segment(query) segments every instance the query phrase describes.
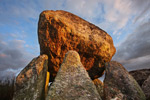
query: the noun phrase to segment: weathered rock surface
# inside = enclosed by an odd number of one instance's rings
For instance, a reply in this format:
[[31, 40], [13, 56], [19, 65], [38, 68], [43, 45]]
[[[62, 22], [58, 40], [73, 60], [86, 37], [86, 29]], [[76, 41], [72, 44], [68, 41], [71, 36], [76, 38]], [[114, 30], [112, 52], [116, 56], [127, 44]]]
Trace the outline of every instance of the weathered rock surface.
[[87, 72], [80, 61], [80, 58], [78, 53], [74, 51], [70, 50], [72, 51], [67, 52], [65, 56], [64, 60], [58, 72], [56, 77], [49, 90], [46, 100], [101, 100], [101, 99], [98, 93], [94, 84], [90, 78]]
[[45, 96], [45, 88], [46, 76], [48, 69], [48, 56], [46, 55], [42, 55], [38, 57], [33, 59], [20, 73], [17, 77], [16, 79], [15, 86], [15, 91], [14, 95], [13, 100], [44, 100]]
[[50, 73], [51, 73], [50, 80], [50, 81], [54, 81], [53, 80], [56, 75], [59, 68], [59, 67], [63, 61], [65, 54], [68, 50], [75, 50], [80, 54], [81, 60], [82, 63], [88, 72], [91, 78], [94, 79], [99, 77], [103, 74], [104, 68], [104, 63], [110, 61], [116, 50], [115, 49], [111, 36], [101, 29], [94, 25], [82, 19], [75, 15], [68, 12], [59, 10], [60, 11], [43, 11], [40, 15], [39, 21], [38, 24], [38, 35], [40, 47], [40, 53], [43, 54], [47, 54], [49, 58], [48, 64]]
[[128, 72], [134, 77], [134, 78], [138, 83], [141, 87], [143, 83], [146, 79], [147, 79], [150, 74], [150, 69], [143, 69], [139, 70], [136, 70]]
[[105, 73], [104, 86], [104, 90], [105, 100], [112, 100], [110, 99], [119, 100], [144, 100], [146, 99], [144, 94], [142, 90], [136, 81], [128, 72], [122, 65], [114, 61], [113, 61], [109, 63], [106, 63], [105, 67], [106, 75]]
[[93, 80], [95, 87], [96, 85], [96, 88], [99, 94], [102, 99], [103, 100], [104, 100], [104, 91], [103, 93], [104, 86], [103, 81], [102, 83], [99, 79], [95, 79]]
[[142, 89], [144, 92], [147, 100], [150, 100], [150, 74], [149, 76], [144, 82], [142, 85]]

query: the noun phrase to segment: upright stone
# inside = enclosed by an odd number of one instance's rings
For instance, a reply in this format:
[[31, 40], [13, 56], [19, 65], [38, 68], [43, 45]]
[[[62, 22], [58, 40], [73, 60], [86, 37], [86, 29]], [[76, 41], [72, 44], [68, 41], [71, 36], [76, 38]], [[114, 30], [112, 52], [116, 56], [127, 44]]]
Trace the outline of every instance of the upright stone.
[[147, 79], [150, 74], [150, 69], [139, 69], [141, 70], [136, 70], [128, 72], [131, 73], [129, 74], [133, 76], [136, 81], [137, 81], [140, 86], [142, 86], [143, 82]]
[[93, 80], [95, 87], [96, 85], [96, 88], [99, 94], [102, 99], [103, 100], [104, 100], [104, 94], [103, 89], [104, 91], [104, 86], [103, 81], [102, 83], [99, 79], [95, 79]]
[[150, 74], [149, 76], [144, 82], [142, 85], [142, 89], [144, 92], [147, 100], [150, 100]]
[[47, 63], [48, 65], [48, 59], [47, 55], [41, 55], [38, 57], [33, 59], [20, 73], [17, 77], [16, 79], [15, 86], [15, 91], [14, 95], [13, 100], [44, 100], [45, 98], [45, 85], [48, 68]]
[[104, 90], [105, 100], [112, 100], [110, 99], [115, 100], [144, 100], [146, 99], [144, 94], [142, 90], [136, 81], [128, 72], [121, 64], [114, 61], [111, 62], [106, 64], [105, 69], [106, 72], [104, 82]]
[[82, 64], [81, 65], [79, 54], [76, 52], [74, 51], [70, 51], [66, 53], [64, 60], [58, 72], [56, 77], [49, 90], [48, 93], [46, 100], [101, 100], [101, 99], [97, 91], [95, 86], [89, 76]]
[[38, 35], [40, 47], [40, 53], [43, 54], [47, 54], [49, 58], [48, 64], [50, 73], [50, 81], [53, 81], [59, 69], [59, 67], [63, 61], [65, 54], [68, 50], [75, 50], [80, 54], [81, 60], [82, 63], [88, 72], [92, 80], [93, 79], [100, 77], [103, 73], [104, 69], [104, 63], [110, 61], [116, 50], [115, 49], [111, 36], [104, 31], [98, 27], [90, 23], [71, 13], [64, 11], [59, 10], [57, 11], [53, 11], [49, 10], [51, 11], [43, 11], [40, 15], [39, 21], [38, 24]]

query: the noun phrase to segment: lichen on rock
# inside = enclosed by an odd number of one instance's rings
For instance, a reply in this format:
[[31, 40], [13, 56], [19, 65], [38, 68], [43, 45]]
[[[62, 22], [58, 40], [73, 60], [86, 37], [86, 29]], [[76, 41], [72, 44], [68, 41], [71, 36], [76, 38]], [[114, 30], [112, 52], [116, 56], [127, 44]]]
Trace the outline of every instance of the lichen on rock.
[[104, 93], [103, 89], [104, 91], [104, 86], [103, 81], [102, 83], [99, 79], [95, 79], [93, 80], [95, 87], [96, 85], [96, 88], [99, 94], [102, 99], [103, 100], [104, 100]]
[[116, 50], [113, 44], [113, 41], [110, 35], [105, 32], [105, 31], [94, 25], [71, 13], [64, 11], [60, 10], [56, 11], [48, 10], [47, 11], [43, 11], [40, 15], [40, 16], [38, 24], [38, 35], [40, 47], [40, 53], [43, 54], [47, 54], [49, 58], [48, 64], [50, 73], [50, 81], [52, 82], [54, 79], [57, 73], [62, 62], [66, 52], [70, 50], [76, 50], [79, 54], [81, 58], [81, 61], [84, 66], [88, 72], [91, 79], [95, 79], [99, 77], [103, 74], [104, 70], [104, 63], [110, 61]]
[[105, 68], [106, 74], [105, 72], [104, 86], [104, 90], [105, 100], [109, 100], [117, 98], [115, 99], [120, 100], [146, 100], [145, 96], [142, 90], [136, 81], [128, 72], [121, 64], [115, 61], [110, 61], [112, 62], [106, 63]]
[[144, 81], [142, 85], [142, 89], [144, 92], [146, 96], [146, 100], [150, 100], [150, 74], [149, 77]]
[[46, 76], [48, 69], [48, 56], [46, 55], [41, 55], [38, 57], [33, 59], [19, 74], [16, 79], [15, 84], [15, 92], [13, 98], [13, 100], [44, 100], [45, 98], [45, 88]]
[[80, 61], [80, 59], [79, 55], [76, 51], [72, 51], [72, 50], [67, 52], [63, 62], [60, 68], [54, 81], [50, 87], [46, 100], [101, 100], [101, 99], [97, 91], [95, 86], [89, 76], [87, 72]]

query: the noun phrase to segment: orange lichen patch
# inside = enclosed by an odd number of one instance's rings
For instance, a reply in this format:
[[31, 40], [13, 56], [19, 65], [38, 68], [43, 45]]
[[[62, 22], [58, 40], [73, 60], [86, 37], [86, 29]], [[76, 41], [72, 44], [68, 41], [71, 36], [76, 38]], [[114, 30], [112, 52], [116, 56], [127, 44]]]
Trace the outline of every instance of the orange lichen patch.
[[45, 98], [47, 96], [48, 90], [49, 81], [50, 77], [50, 73], [48, 72], [47, 72], [45, 84]]
[[26, 77], [29, 78], [33, 75], [32, 69], [29, 69], [26, 73]]
[[[92, 67], [94, 63], [94, 58], [90, 57], [92, 58], [89, 57], [89, 59], [87, 59], [84, 57], [82, 57], [81, 61], [83, 65], [84, 65], [86, 70], [90, 70]], [[89, 66], [90, 65], [92, 66]]]
[[16, 82], [20, 84], [23, 82], [24, 76], [25, 75], [20, 75], [16, 78]]
[[55, 66], [53, 66], [55, 71], [58, 71], [59, 69], [59, 67]]

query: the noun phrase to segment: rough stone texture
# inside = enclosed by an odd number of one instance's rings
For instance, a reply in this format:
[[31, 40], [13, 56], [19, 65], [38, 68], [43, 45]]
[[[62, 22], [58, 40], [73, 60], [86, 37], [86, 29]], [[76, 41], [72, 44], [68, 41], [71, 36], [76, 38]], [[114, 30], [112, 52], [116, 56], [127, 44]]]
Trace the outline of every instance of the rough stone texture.
[[80, 58], [78, 53], [74, 51], [70, 50], [72, 51], [67, 52], [65, 56], [64, 60], [60, 68], [54, 81], [50, 87], [49, 92], [48, 90], [48, 95], [46, 99], [47, 100], [101, 100], [101, 99], [98, 93], [94, 84], [90, 78], [87, 72], [80, 61]]
[[49, 58], [48, 67], [49, 65], [49, 70], [51, 74], [50, 79], [52, 82], [57, 73], [62, 62], [66, 52], [69, 50], [75, 50], [80, 54], [81, 60], [82, 63], [88, 72], [91, 78], [94, 79], [99, 77], [103, 74], [104, 68], [104, 63], [110, 61], [116, 50], [113, 44], [113, 40], [112, 40], [111, 36], [101, 29], [94, 25], [86, 21], [75, 15], [68, 12], [59, 10], [60, 11], [43, 11], [40, 15], [39, 21], [38, 24], [38, 35], [40, 47], [40, 53], [43, 54], [47, 54]]
[[141, 87], [143, 83], [146, 79], [147, 79], [150, 74], [150, 69], [143, 69], [139, 70], [136, 70], [128, 72], [134, 77], [134, 78], [138, 83]]
[[95, 79], [93, 80], [95, 87], [96, 85], [96, 88], [99, 94], [102, 99], [103, 100], [104, 100], [104, 96], [103, 87], [104, 89], [103, 81], [102, 83], [99, 79]]
[[105, 67], [106, 75], [105, 73], [104, 86], [104, 90], [105, 100], [112, 100], [110, 99], [119, 100], [144, 100], [146, 99], [144, 94], [142, 90], [136, 81], [128, 72], [121, 64], [114, 61], [113, 61], [109, 63], [106, 63]]
[[13, 100], [44, 100], [45, 96], [44, 91], [46, 90], [44, 90], [45, 88], [46, 74], [48, 70], [48, 56], [46, 55], [42, 55], [38, 57], [33, 59], [20, 73], [17, 77], [16, 79], [15, 86], [15, 91], [14, 95]]
[[149, 76], [144, 82], [142, 85], [142, 89], [144, 92], [147, 99], [148, 100], [150, 100], [150, 74]]

